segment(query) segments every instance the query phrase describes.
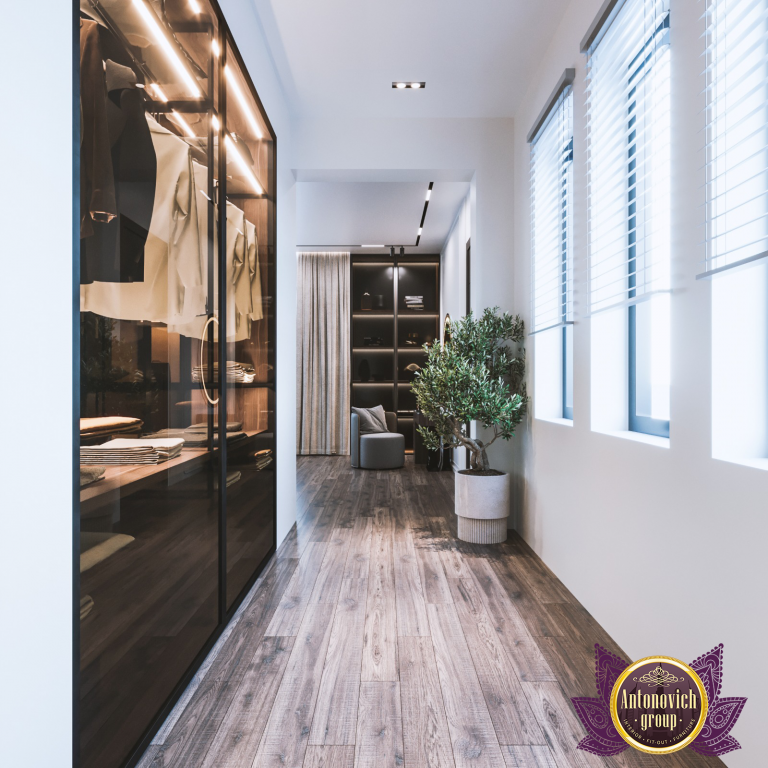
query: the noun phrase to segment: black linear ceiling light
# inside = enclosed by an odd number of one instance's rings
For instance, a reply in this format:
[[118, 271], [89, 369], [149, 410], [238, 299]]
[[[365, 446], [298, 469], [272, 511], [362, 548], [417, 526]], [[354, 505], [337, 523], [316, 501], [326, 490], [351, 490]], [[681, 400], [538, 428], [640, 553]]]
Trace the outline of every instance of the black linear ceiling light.
[[392, 81], [392, 89], [415, 89], [413, 90], [423, 89], [427, 86], [425, 81]]
[[434, 182], [430, 182], [426, 195], [423, 211], [419, 227], [417, 233], [416, 246], [418, 246], [423, 229], [425, 219], [433, 187]]

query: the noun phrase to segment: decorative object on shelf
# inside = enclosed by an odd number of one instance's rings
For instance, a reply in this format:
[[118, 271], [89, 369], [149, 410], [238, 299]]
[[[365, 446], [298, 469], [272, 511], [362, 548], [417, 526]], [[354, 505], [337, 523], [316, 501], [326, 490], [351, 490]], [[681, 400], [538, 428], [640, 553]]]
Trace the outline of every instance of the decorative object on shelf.
[[371, 295], [366, 291], [361, 298], [361, 310], [367, 311], [372, 309], [372, 299]]
[[415, 332], [408, 332], [406, 335], [406, 345], [411, 346], [419, 346], [419, 333]]
[[379, 347], [383, 346], [383, 339], [380, 337], [364, 337], [363, 346], [368, 347]]
[[371, 375], [371, 371], [369, 361], [366, 359], [362, 359], [358, 366], [358, 374], [360, 382], [369, 382]]
[[424, 311], [423, 295], [414, 296], [405, 296], [406, 309], [411, 310]]
[[[450, 326], [450, 343], [430, 347], [427, 351], [427, 361], [416, 375], [412, 387], [419, 409], [432, 424], [431, 428], [417, 427], [427, 448], [436, 451], [441, 444], [445, 447], [465, 447], [470, 453], [470, 469], [455, 473], [455, 510], [458, 517], [458, 534], [460, 539], [473, 543], [499, 543], [506, 540], [510, 497], [510, 479], [508, 474], [491, 469], [486, 452], [496, 439], [510, 440], [523, 418], [528, 401], [524, 380], [525, 370], [524, 349], [513, 351], [506, 344], [520, 345], [524, 337], [524, 322], [520, 317], [498, 312], [498, 308], [486, 309], [478, 320], [471, 314]], [[493, 436], [488, 442], [469, 436], [468, 423], [478, 421], [483, 428], [493, 430]]]
[[421, 370], [421, 368], [418, 364], [414, 363], [408, 364], [410, 365], [405, 366], [405, 370], [414, 373], [417, 371]]
[[450, 344], [452, 336], [451, 327], [451, 321], [450, 314], [446, 313], [443, 324], [443, 335], [442, 344], [445, 345]]
[[375, 309], [384, 309], [384, 296], [379, 294], [373, 296], [373, 305]]

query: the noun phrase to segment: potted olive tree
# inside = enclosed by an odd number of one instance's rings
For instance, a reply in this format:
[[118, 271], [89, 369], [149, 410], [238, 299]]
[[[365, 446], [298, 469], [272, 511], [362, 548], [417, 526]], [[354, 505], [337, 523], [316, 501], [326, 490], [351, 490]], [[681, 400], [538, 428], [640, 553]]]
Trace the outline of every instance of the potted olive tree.
[[[465, 447], [470, 453], [470, 469], [455, 473], [455, 510], [458, 517], [458, 538], [474, 543], [498, 543], [506, 540], [510, 500], [510, 479], [508, 474], [491, 468], [486, 450], [498, 439], [510, 440], [523, 418], [528, 400], [524, 384], [525, 362], [523, 349], [519, 346], [524, 336], [524, 321], [507, 313], [499, 314], [497, 306], [475, 319], [472, 314], [452, 324], [449, 340], [424, 347], [428, 360], [416, 374], [413, 388], [419, 409], [433, 423], [432, 427], [419, 429], [427, 448], [434, 450], [443, 447]], [[473, 421], [493, 432], [487, 440], [470, 437], [467, 425]], [[508, 347], [509, 342], [518, 347], [514, 352]]]

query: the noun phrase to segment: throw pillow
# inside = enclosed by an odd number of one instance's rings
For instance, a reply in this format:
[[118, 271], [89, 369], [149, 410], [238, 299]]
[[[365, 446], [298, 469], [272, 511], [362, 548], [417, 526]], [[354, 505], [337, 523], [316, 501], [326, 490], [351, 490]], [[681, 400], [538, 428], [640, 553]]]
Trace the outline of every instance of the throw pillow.
[[352, 407], [352, 411], [358, 415], [359, 419], [359, 430], [361, 435], [388, 432], [385, 413], [382, 405], [371, 408], [362, 408]]

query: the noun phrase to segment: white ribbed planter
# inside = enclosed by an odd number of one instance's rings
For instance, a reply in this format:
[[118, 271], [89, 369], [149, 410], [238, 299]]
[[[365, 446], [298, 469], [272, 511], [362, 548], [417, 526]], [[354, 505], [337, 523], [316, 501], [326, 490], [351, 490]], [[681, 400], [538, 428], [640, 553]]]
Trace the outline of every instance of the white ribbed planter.
[[477, 476], [459, 471], [455, 473], [455, 509], [458, 519], [458, 535], [460, 539], [471, 543], [484, 544], [502, 543], [507, 539], [507, 522], [510, 506], [510, 477], [507, 473], [490, 476]]

